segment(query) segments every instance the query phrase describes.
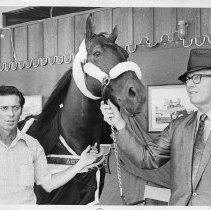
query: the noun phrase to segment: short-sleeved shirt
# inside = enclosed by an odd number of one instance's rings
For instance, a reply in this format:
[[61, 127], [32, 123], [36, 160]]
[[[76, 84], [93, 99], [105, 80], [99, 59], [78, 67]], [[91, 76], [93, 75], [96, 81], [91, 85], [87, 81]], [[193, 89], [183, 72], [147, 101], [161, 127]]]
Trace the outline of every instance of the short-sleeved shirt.
[[50, 180], [51, 179], [51, 175], [47, 165], [47, 162], [43, 148], [37, 140], [30, 136], [17, 130], [17, 136], [13, 141], [10, 146], [5, 145], [4, 143], [0, 141], [0, 204], [36, 204], [36, 197], [34, 191], [34, 183], [39, 185]]

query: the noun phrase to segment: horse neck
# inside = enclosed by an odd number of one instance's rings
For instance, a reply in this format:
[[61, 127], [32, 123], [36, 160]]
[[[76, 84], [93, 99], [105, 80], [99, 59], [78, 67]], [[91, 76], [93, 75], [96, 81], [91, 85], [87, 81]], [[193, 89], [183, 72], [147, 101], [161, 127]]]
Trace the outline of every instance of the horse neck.
[[61, 113], [61, 124], [62, 134], [66, 141], [69, 146], [79, 155], [88, 145], [92, 145], [96, 142], [100, 143], [102, 126], [102, 117], [99, 106], [101, 105], [99, 101], [92, 100], [84, 96], [77, 87], [74, 80], [72, 80], [65, 99]]

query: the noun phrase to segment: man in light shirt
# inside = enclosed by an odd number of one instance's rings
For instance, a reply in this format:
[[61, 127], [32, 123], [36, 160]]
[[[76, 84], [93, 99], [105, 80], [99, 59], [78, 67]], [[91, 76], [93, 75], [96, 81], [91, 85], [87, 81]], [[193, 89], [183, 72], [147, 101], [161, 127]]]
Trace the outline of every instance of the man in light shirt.
[[56, 174], [51, 174], [47, 166], [47, 162], [43, 148], [36, 139], [17, 129], [17, 124], [20, 118], [25, 100], [22, 93], [16, 88], [12, 86], [0, 86], [0, 204], [36, 204], [36, 197], [34, 191], [34, 183], [42, 186], [48, 193], [55, 189], [62, 186], [70, 180], [79, 172], [89, 165], [96, 161], [98, 153], [94, 146], [93, 149], [89, 146], [84, 150], [78, 162], [73, 166], [68, 168], [64, 171]]
[[175, 120], [153, 140], [143, 128], [141, 124], [141, 114], [131, 118], [127, 117], [121, 109], [121, 113], [109, 100], [108, 104], [101, 103], [101, 110], [104, 116], [105, 121], [111, 125], [114, 125], [118, 132], [116, 133], [117, 143], [122, 154], [121, 159], [125, 164], [140, 168], [149, 169], [154, 169], [162, 166], [170, 160], [171, 164], [170, 172], [171, 176], [170, 184], [171, 190], [170, 205], [211, 205], [211, 49], [191, 49], [186, 73], [177, 78], [185, 84], [190, 101], [194, 105], [198, 108], [198, 111], [194, 112], [187, 116], [182, 117]]

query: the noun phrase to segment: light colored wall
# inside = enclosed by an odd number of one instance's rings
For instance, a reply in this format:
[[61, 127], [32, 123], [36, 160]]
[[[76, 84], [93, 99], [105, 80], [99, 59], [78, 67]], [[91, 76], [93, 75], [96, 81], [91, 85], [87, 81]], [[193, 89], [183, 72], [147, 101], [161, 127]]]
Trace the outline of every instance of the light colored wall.
[[22, 6], [0, 6], [0, 27], [3, 27], [3, 22], [2, 13], [14, 10], [16, 10], [24, 7]]

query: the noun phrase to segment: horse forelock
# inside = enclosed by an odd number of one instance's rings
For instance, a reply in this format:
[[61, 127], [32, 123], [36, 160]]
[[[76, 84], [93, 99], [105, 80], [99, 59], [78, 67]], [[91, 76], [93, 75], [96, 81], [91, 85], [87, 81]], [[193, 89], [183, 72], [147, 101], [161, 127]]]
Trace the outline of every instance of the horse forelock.
[[[42, 121], [39, 121], [39, 123], [36, 119], [35, 121], [32, 125], [27, 132], [30, 135], [37, 139], [40, 143], [44, 149], [46, 155], [51, 153], [52, 150], [58, 141], [59, 139], [60, 131], [60, 127], [59, 120], [60, 112], [56, 112], [56, 116], [55, 114], [54, 117], [50, 122], [44, 124]], [[42, 123], [42, 128], [41, 126]]]
[[126, 61], [128, 59], [129, 55], [127, 51], [123, 48], [115, 43], [109, 42], [111, 43], [106, 43], [105, 46], [108, 47], [113, 47], [116, 51], [118, 54], [122, 55], [124, 61]]
[[114, 42], [113, 42], [108, 38], [104, 35], [108, 35], [107, 34], [106, 32], [102, 32], [102, 33], [92, 35], [94, 36], [88, 40], [86, 40], [86, 45], [88, 54], [89, 54], [93, 46], [98, 45], [100, 45], [102, 47], [107, 47], [112, 48], [119, 54], [123, 57], [124, 61], [126, 61], [128, 59], [129, 55], [127, 51], [125, 49], [118, 45]]

